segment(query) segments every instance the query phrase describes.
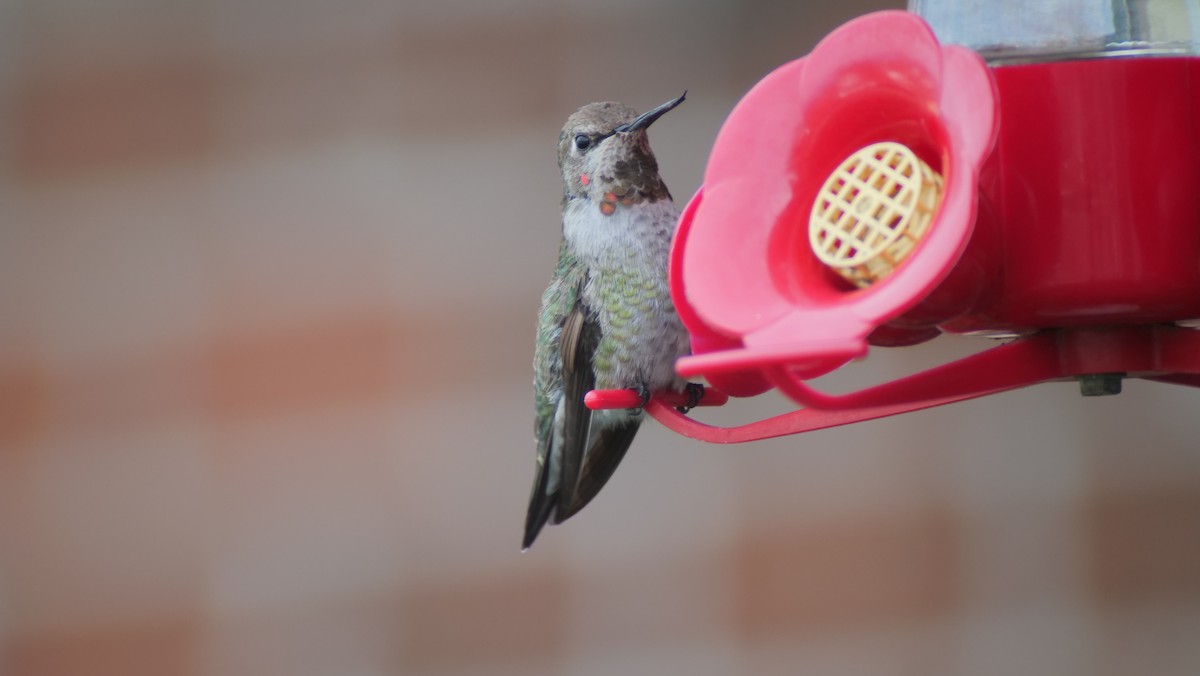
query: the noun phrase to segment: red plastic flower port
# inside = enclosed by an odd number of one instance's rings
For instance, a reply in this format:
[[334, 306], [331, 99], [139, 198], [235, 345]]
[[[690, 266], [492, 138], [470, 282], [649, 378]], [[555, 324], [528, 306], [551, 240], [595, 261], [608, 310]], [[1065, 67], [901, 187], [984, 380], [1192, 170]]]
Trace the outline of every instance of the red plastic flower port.
[[[966, 247], [974, 226], [979, 168], [995, 143], [996, 99], [991, 74], [979, 56], [966, 48], [941, 45], [922, 19], [901, 10], [871, 14], [845, 24], [822, 41], [809, 56], [781, 66], [753, 88], [732, 112], [714, 144], [702, 188], [685, 210], [676, 239], [671, 274], [673, 297], [693, 337], [693, 355], [678, 362], [681, 375], [706, 377], [716, 388], [738, 396], [758, 394], [773, 385], [784, 386], [824, 373], [866, 352], [868, 335], [915, 306], [945, 280]], [[884, 278], [863, 288], [853, 288], [816, 258], [809, 243], [808, 218], [823, 182], [856, 150], [884, 140], [902, 143], [944, 180], [940, 201], [929, 227], [909, 258]]]

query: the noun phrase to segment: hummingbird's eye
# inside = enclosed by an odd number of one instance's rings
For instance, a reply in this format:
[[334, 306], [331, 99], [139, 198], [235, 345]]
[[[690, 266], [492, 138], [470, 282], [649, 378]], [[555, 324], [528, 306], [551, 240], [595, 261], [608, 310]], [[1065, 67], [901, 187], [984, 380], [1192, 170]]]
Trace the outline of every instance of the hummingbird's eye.
[[587, 150], [592, 144], [592, 140], [590, 136], [583, 134], [575, 135], [574, 141], [576, 148], [581, 151]]

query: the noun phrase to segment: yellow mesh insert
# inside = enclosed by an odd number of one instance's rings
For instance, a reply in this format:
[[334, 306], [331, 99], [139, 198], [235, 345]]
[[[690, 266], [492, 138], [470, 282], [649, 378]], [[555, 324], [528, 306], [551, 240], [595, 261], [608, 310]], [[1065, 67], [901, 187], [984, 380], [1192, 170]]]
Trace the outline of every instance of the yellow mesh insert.
[[852, 154], [831, 174], [822, 187], [813, 206], [809, 227], [810, 246], [820, 260], [859, 287], [865, 287], [889, 274], [908, 257], [925, 232], [936, 210], [943, 188], [943, 179], [902, 144], [892, 142], [883, 142], [870, 145]]

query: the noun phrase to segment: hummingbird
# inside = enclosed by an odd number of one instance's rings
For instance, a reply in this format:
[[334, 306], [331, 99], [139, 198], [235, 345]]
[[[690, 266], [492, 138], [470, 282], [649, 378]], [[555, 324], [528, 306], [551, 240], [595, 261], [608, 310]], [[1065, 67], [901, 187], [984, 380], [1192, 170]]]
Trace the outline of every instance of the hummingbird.
[[557, 263], [540, 305], [534, 359], [536, 470], [524, 531], [523, 548], [527, 551], [547, 522], [561, 523], [587, 505], [608, 481], [629, 447], [643, 419], [642, 408], [592, 411], [584, 405], [584, 396], [591, 389], [634, 389], [641, 395], [643, 407], [655, 391], [686, 391], [694, 405], [704, 390], [679, 378], [674, 369], [676, 359], [690, 352], [690, 339], [669, 296], [667, 273], [669, 250], [679, 213], [661, 176], [646, 131], [660, 117], [684, 101], [686, 93], [641, 115], [621, 103], [605, 102], [586, 104], [567, 119], [558, 140], [558, 163], [563, 179], [562, 236]]

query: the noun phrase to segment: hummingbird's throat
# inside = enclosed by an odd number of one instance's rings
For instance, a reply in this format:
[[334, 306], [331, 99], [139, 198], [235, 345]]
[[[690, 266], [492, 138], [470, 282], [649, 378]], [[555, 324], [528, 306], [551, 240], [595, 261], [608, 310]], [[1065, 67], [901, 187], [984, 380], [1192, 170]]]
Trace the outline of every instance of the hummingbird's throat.
[[602, 198], [599, 203], [599, 209], [602, 214], [606, 216], [610, 216], [615, 213], [618, 206], [631, 207], [638, 201], [635, 192], [630, 191], [622, 195], [612, 191], [603, 194]]

